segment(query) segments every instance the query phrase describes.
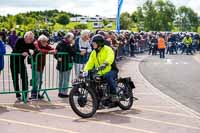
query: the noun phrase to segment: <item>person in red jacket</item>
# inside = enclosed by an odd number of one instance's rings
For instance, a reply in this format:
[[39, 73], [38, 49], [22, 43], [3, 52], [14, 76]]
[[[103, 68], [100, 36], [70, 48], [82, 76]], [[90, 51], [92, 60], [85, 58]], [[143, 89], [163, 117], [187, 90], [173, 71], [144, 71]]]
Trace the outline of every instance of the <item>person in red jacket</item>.
[[44, 35], [40, 35], [42, 36], [39, 36], [38, 40], [35, 41], [34, 44], [37, 52], [36, 52], [35, 56], [36, 66], [31, 69], [35, 69], [36, 73], [35, 74], [35, 83], [36, 83], [35, 87], [33, 87], [31, 94], [31, 99], [35, 99], [37, 98], [41, 99], [44, 97], [42, 96], [38, 93], [41, 88], [42, 84], [42, 79], [43, 71], [45, 66], [46, 60], [46, 54], [55, 54], [58, 52], [55, 49], [50, 46], [49, 45], [48, 41], [49, 39]]

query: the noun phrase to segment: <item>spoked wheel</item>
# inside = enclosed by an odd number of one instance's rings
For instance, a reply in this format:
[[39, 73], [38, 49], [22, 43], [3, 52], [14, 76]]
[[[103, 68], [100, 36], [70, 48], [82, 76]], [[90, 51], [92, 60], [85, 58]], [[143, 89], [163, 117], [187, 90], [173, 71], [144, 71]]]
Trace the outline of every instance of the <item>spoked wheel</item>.
[[98, 106], [97, 99], [94, 93], [89, 89], [82, 88], [76, 87], [74, 87], [71, 91], [70, 93], [69, 100], [72, 110], [79, 116], [83, 118], [87, 118], [91, 117], [96, 113], [97, 107]]
[[119, 101], [118, 106], [123, 110], [128, 110], [132, 107], [133, 103], [133, 94], [132, 89], [127, 88], [123, 82], [118, 82], [118, 87], [119, 91], [118, 89]]

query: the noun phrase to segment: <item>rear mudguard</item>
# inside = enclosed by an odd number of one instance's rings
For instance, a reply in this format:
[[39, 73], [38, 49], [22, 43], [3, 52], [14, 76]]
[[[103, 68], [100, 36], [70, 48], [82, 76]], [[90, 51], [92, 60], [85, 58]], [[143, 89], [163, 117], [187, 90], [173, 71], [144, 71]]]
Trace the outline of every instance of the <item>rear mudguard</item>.
[[128, 88], [135, 89], [136, 88], [134, 83], [131, 79], [131, 77], [127, 77], [125, 78], [120, 78], [119, 77], [118, 82], [123, 82]]

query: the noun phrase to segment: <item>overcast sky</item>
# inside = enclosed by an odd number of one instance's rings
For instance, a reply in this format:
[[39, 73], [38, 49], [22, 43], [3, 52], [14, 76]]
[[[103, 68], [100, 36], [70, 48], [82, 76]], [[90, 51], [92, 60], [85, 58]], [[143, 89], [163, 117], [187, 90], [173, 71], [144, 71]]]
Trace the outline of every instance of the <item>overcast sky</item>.
[[[73, 13], [77, 13], [78, 14], [92, 16], [98, 15], [110, 17], [114, 17], [116, 16], [117, 6], [117, 1], [119, 0], [0, 0], [0, 15], [12, 14], [16, 14], [20, 12], [35, 11], [43, 10], [56, 9]], [[196, 12], [200, 15], [200, 0], [171, 0], [176, 6], [180, 6], [185, 5], [192, 8]], [[136, 7], [141, 5], [147, 0], [124, 0], [124, 4], [122, 8], [122, 12], [128, 11], [130, 13], [137, 9], [136, 8]]]

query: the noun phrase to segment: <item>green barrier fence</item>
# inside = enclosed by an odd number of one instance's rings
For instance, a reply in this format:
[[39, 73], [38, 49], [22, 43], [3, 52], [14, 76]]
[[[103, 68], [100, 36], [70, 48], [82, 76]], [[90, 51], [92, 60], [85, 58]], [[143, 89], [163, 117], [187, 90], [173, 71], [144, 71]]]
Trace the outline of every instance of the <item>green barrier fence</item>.
[[72, 57], [68, 53], [64, 52], [60, 52], [55, 55], [45, 54], [40, 53], [34, 56], [23, 57], [22, 54], [12, 53], [14, 54], [8, 54], [4, 55], [4, 68], [0, 75], [0, 94], [11, 94], [15, 93], [17, 97], [22, 96], [24, 103], [27, 103], [28, 93], [37, 95], [37, 98], [39, 98], [39, 93], [41, 93], [40, 97], [41, 96], [46, 96], [49, 102], [50, 98], [47, 91], [53, 90], [57, 90], [64, 93], [71, 88], [71, 80], [75, 78], [83, 67], [81, 63], [82, 57], [78, 53]]
[[[32, 81], [33, 83], [33, 90], [41, 92], [43, 92], [42, 95], [43, 97], [44, 93], [50, 102], [50, 99], [47, 92], [47, 91], [52, 90], [56, 90], [61, 91], [59, 90], [67, 89], [71, 88], [70, 84], [69, 86], [70, 80], [66, 81], [62, 81], [66, 84], [68, 84], [69, 85], [65, 87], [67, 88], [64, 88], [58, 84], [61, 84], [59, 83], [61, 79], [60, 80], [60, 73], [63, 72], [63, 73], [67, 71], [67, 70], [71, 72], [73, 67], [73, 63], [71, 59], [70, 61], [70, 57], [68, 53], [59, 53], [55, 55], [45, 55], [41, 53], [38, 53], [36, 57], [34, 62], [34, 58], [32, 63], [33, 65], [33, 74], [32, 76], [34, 80]], [[69, 77], [74, 78], [74, 76], [70, 74], [69, 73]], [[61, 77], [63, 80], [64, 78]], [[45, 62], [44, 60], [45, 57]]]
[[[24, 63], [25, 57], [22, 56], [22, 54], [14, 53], [16, 54], [8, 54], [4, 55], [4, 68], [1, 72], [0, 77], [0, 94], [12, 94], [14, 93], [18, 96], [16, 97], [21, 97], [21, 93], [24, 101], [25, 102], [27, 101], [28, 85], [28, 78], [27, 67], [27, 63], [28, 62]], [[19, 78], [20, 75], [20, 80]]]

